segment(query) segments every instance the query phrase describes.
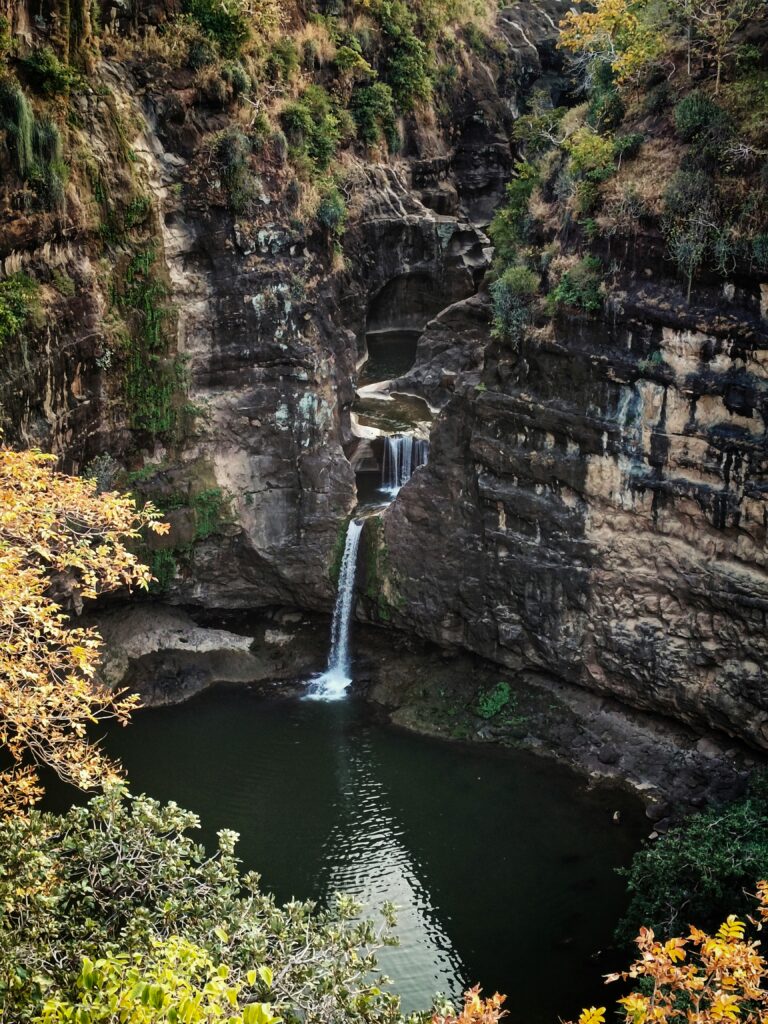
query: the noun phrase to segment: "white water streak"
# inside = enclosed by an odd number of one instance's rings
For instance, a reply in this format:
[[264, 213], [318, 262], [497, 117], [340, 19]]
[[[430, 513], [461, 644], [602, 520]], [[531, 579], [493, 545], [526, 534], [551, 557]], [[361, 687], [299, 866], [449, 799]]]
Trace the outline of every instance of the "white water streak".
[[312, 681], [307, 697], [316, 700], [337, 700], [343, 698], [351, 681], [349, 641], [354, 601], [354, 594], [358, 546], [365, 521], [352, 519], [349, 523], [339, 575], [338, 588], [331, 628], [331, 646], [327, 670]]

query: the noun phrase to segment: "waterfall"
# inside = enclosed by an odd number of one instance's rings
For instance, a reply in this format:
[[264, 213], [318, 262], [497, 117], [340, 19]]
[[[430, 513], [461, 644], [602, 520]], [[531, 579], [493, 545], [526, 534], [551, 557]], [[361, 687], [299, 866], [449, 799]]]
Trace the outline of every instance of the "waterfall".
[[410, 479], [415, 469], [427, 463], [429, 441], [417, 439], [410, 434], [388, 436], [384, 438], [384, 452], [382, 464], [382, 476], [381, 489], [395, 497], [403, 485]]
[[365, 520], [353, 520], [349, 523], [339, 575], [337, 595], [332, 619], [330, 652], [326, 671], [313, 679], [307, 697], [317, 700], [336, 700], [343, 697], [351, 680], [350, 673], [349, 638], [354, 602], [354, 591], [359, 541]]

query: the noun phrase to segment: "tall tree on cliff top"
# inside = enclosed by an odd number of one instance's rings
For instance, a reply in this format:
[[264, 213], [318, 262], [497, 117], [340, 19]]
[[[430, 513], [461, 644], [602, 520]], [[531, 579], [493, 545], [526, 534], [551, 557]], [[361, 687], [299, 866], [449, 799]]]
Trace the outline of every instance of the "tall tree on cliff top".
[[87, 725], [111, 716], [125, 723], [136, 700], [106, 691], [93, 680], [101, 641], [94, 629], [70, 628], [64, 604], [80, 609], [83, 600], [122, 586], [147, 588], [152, 575], [125, 546], [145, 528], [161, 533], [170, 527], [157, 521], [161, 514], [149, 504], [139, 511], [130, 498], [115, 493], [97, 494], [95, 482], [58, 473], [53, 469], [54, 458], [37, 451], [17, 452], [0, 447], [0, 748], [0, 810], [6, 811], [30, 804], [41, 795], [36, 766], [49, 765], [61, 778], [86, 790], [116, 775], [116, 768], [86, 736]]

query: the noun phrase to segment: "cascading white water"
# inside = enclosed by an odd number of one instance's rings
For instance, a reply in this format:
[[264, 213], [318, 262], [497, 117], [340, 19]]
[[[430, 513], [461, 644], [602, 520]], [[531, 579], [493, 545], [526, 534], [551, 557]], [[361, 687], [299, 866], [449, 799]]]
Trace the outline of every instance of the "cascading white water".
[[343, 697], [351, 681], [350, 670], [349, 639], [354, 601], [354, 591], [359, 541], [365, 520], [353, 520], [348, 525], [338, 583], [338, 587], [331, 628], [331, 647], [326, 671], [312, 680], [306, 697], [317, 700], [336, 700]]
[[410, 434], [388, 436], [384, 438], [384, 452], [382, 464], [382, 478], [381, 489], [394, 497], [400, 489], [411, 477], [415, 469], [427, 462], [429, 442], [424, 440], [417, 439]]

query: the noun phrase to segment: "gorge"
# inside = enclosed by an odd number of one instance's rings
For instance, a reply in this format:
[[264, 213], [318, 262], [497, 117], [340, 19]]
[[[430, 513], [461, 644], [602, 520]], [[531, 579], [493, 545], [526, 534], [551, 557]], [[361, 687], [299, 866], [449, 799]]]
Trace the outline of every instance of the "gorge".
[[[387, 898], [403, 903], [403, 949], [381, 952], [408, 1010], [426, 1007], [438, 988], [457, 1000], [472, 982], [516, 992], [521, 1013], [543, 1024], [603, 998], [586, 975], [620, 967], [611, 935], [627, 899], [617, 875], [650, 832], [655, 842], [690, 812], [739, 800], [765, 767], [768, 748], [766, 505], [768, 490], [768, 20], [758, 0], [705, 0], [729, 11], [731, 34], [717, 42], [678, 0], [573, 6], [566, 0], [368, 0], [261, 0], [0, 0], [0, 426], [4, 451], [50, 451], [62, 472], [94, 482], [94, 500], [117, 491], [154, 505], [169, 529], [142, 522], [97, 586], [77, 554], [59, 564], [43, 543], [26, 545], [52, 575], [46, 595], [78, 624], [98, 629], [105, 646], [70, 644], [78, 691], [133, 692], [145, 706], [127, 733], [109, 726], [104, 743], [138, 791], [200, 811], [206, 844], [228, 828], [242, 833], [242, 859], [280, 899], [331, 900], [338, 887], [371, 909]], [[43, 806], [62, 813], [81, 797], [50, 781]], [[368, 1019], [358, 1005], [336, 1018], [321, 1000], [316, 1022]], [[534, 922], [540, 907], [533, 946], [509, 921]], [[63, 509], [63, 530], [79, 535], [79, 518]], [[148, 583], [120, 558], [149, 565]], [[550, 960], [560, 963], [560, 983], [547, 983]]]

